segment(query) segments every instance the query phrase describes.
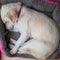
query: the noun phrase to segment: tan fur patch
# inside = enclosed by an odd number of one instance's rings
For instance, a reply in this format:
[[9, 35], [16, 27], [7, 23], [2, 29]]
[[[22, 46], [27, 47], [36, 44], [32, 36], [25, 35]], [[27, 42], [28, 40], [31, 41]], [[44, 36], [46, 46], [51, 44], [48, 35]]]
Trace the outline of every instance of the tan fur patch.
[[14, 10], [9, 11], [7, 12], [7, 16], [13, 23], [16, 22], [17, 12]]

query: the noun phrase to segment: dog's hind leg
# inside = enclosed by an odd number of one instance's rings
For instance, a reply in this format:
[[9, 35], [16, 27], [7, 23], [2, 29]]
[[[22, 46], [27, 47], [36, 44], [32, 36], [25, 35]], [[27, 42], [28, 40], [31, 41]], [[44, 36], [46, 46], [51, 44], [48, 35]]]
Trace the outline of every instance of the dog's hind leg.
[[39, 42], [41, 41], [34, 39], [32, 39], [30, 40], [24, 44], [20, 47], [17, 53], [20, 54], [28, 54], [33, 56], [39, 59], [44, 59], [48, 57], [50, 54], [51, 56], [52, 51], [51, 53], [51, 48], [46, 45], [42, 42]]

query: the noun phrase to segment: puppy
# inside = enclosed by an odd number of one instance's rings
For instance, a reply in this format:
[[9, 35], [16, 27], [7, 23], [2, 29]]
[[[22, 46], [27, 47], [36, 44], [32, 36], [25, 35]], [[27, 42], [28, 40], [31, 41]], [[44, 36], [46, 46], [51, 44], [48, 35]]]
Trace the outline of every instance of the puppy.
[[[35, 11], [24, 6], [22, 6], [22, 9], [21, 6], [21, 4], [19, 3], [10, 3], [12, 4], [3, 5], [1, 9], [1, 15], [2, 21], [3, 21], [5, 25], [8, 30], [13, 31], [20, 32], [21, 34], [21, 35], [15, 43], [15, 46], [11, 49], [10, 53], [13, 54], [15, 54], [17, 51], [18, 50], [20, 51], [17, 53], [25, 53], [30, 54], [34, 56], [39, 59], [44, 59], [50, 56], [56, 49], [58, 45], [59, 41], [59, 30], [57, 26], [53, 20], [42, 13], [40, 12]], [[21, 13], [18, 19], [17, 17], [17, 13], [21, 7]], [[30, 37], [31, 38], [26, 44], [25, 41]]]

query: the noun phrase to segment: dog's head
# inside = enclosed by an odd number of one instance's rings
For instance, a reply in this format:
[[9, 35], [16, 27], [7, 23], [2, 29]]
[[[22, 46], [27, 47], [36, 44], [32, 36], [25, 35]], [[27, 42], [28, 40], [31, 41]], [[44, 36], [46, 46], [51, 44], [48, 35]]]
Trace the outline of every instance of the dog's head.
[[13, 27], [13, 26], [17, 20], [17, 12], [15, 10], [12, 10], [8, 11], [6, 15], [6, 19], [5, 24], [7, 29], [11, 30]]
[[20, 3], [15, 3], [11, 4], [3, 5], [1, 9], [1, 17], [3, 22], [8, 30], [10, 30], [13, 26], [15, 23], [17, 19], [17, 12], [20, 8]]
[[10, 10], [10, 12], [9, 10], [5, 16], [4, 20], [3, 21], [7, 29], [10, 30], [12, 29], [17, 19], [17, 12], [14, 10]]

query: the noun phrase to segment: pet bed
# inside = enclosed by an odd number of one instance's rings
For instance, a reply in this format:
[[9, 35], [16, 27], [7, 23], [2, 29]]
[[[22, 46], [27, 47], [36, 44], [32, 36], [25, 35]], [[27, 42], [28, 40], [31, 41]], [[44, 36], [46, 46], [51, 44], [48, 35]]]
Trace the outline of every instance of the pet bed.
[[[58, 6], [55, 4], [51, 4], [48, 2], [41, 0], [4, 0], [0, 2], [0, 8], [1, 10], [1, 6], [4, 4], [16, 2], [21, 2], [22, 4], [23, 5], [24, 5], [30, 8], [43, 13], [50, 17], [51, 18], [55, 21], [59, 28], [60, 30], [60, 6]], [[10, 57], [17, 57], [30, 58], [36, 58], [30, 55], [25, 55], [27, 54], [23, 55], [25, 54], [18, 54], [12, 55], [9, 53], [9, 49], [10, 50], [8, 46], [9, 40], [9, 38], [12, 38], [16, 40], [18, 39], [20, 35], [19, 32], [11, 32], [5, 29], [5, 27], [1, 19], [1, 16], [0, 19], [0, 50], [2, 53], [3, 54]], [[54, 59], [60, 57], [60, 42], [59, 45], [56, 51], [49, 57], [47, 57], [51, 59], [52, 57]]]

